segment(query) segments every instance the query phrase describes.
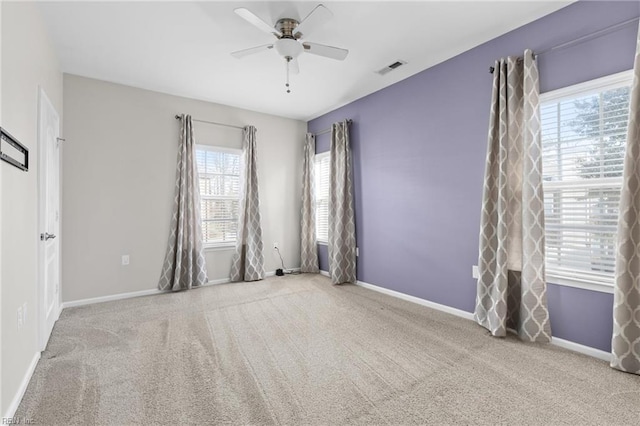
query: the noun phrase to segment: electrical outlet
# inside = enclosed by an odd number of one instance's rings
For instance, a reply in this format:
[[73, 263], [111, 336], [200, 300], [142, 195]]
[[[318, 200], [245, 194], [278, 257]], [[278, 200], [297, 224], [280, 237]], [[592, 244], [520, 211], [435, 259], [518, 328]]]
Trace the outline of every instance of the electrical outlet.
[[475, 279], [479, 278], [479, 274], [478, 267], [477, 265], [473, 265], [472, 268], [472, 278], [476, 278]]
[[130, 261], [130, 256], [128, 255], [122, 255], [122, 265], [124, 266], [129, 265]]
[[359, 257], [359, 249], [360, 248], [356, 247], [356, 257]]
[[23, 313], [22, 306], [20, 306], [17, 311], [17, 329], [19, 330], [22, 328], [23, 324]]
[[278, 243], [279, 242], [274, 242], [273, 244], [273, 248], [276, 249], [278, 249], [279, 248]]

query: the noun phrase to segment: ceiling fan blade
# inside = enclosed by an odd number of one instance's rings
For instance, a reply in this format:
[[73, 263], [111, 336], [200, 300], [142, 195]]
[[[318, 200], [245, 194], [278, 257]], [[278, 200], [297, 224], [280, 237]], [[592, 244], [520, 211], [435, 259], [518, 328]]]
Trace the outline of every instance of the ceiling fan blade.
[[281, 32], [272, 26], [267, 23], [252, 12], [245, 8], [237, 8], [233, 11], [241, 17], [259, 29], [265, 32], [273, 34], [277, 36], [282, 36]]
[[246, 56], [264, 51], [266, 50], [273, 49], [274, 45], [272, 44], [266, 44], [268, 45], [264, 45], [246, 49], [233, 52], [230, 54], [236, 58], [240, 59]]
[[333, 59], [340, 60], [344, 60], [347, 56], [349, 52], [347, 49], [344, 49], [325, 45], [314, 43], [310, 43], [306, 42], [302, 44], [305, 52]]
[[333, 13], [323, 5], [319, 4], [304, 18], [292, 32], [297, 38], [308, 35], [328, 21], [333, 15]]
[[293, 60], [289, 61], [289, 72], [292, 74], [299, 74], [299, 65], [297, 59], [291, 59]]

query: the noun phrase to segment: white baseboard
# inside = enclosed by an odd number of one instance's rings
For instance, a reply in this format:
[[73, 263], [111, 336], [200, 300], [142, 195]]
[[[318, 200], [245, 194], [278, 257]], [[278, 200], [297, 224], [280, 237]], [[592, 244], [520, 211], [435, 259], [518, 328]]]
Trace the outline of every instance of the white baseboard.
[[145, 290], [133, 292], [121, 293], [112, 295], [83, 299], [72, 301], [63, 302], [62, 305], [63, 309], [67, 308], [87, 305], [125, 299], [158, 294], [162, 293], [162, 291], [155, 289], [148, 289], [150, 290]]
[[[289, 272], [300, 272], [300, 268], [286, 268], [288, 269], [284, 269], [284, 271]], [[270, 272], [266, 272], [265, 275], [267, 277], [276, 275], [276, 271], [268, 271]]]
[[[473, 321], [474, 315], [468, 312], [444, 305], [433, 302], [413, 296], [360, 281], [356, 281], [356, 285], [372, 290], [431, 308], [455, 315], [462, 318]], [[552, 337], [551, 344], [576, 352], [597, 358], [605, 361], [610, 362], [611, 358], [611, 354], [602, 350], [577, 343], [556, 337]], [[321, 269], [320, 274], [329, 277], [329, 273]]]
[[473, 320], [473, 313], [468, 312], [455, 308], [444, 305], [406, 294], [367, 283], [357, 280], [356, 285], [378, 292], [427, 307], [444, 312], [469, 320]]
[[602, 350], [584, 345], [567, 340], [556, 337], [552, 337], [551, 344], [560, 347], [573, 351], [587, 355], [609, 362], [611, 361], [611, 353], [603, 351]]
[[[150, 289], [139, 291], [115, 294], [113, 295], [103, 296], [72, 301], [63, 302], [60, 307], [60, 313], [65, 308], [81, 306], [92, 304], [132, 298], [157, 294], [171, 291], [163, 291], [156, 289]], [[229, 277], [225, 278], [210, 280], [201, 287], [230, 283], [231, 282]], [[265, 277], [275, 276], [275, 271], [270, 271], [265, 273]], [[301, 268], [290, 268], [286, 271], [298, 272]]]
[[216, 280], [210, 280], [205, 284], [201, 287], [205, 287], [207, 286], [223, 284], [230, 283], [230, 278], [226, 277], [228, 278], [214, 279]]
[[14, 417], [15, 413], [18, 408], [26, 390], [34, 372], [38, 362], [41, 356], [41, 352], [36, 352], [22, 380], [18, 389], [4, 415], [3, 419], [10, 419]]

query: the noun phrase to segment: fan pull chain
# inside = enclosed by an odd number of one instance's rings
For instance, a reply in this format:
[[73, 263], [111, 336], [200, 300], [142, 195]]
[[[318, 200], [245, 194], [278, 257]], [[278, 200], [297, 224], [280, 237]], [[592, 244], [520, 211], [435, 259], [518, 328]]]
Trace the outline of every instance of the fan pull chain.
[[286, 60], [286, 83], [287, 93], [291, 93], [290, 89], [289, 78], [289, 67], [291, 59], [291, 57], [287, 57]]

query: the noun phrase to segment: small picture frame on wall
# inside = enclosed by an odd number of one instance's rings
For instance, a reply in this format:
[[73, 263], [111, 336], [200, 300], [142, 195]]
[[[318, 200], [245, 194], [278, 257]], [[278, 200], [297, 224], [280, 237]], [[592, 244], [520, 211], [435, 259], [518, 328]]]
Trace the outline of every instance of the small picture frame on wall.
[[29, 150], [3, 128], [0, 127], [0, 159], [24, 171], [28, 171], [29, 159]]

